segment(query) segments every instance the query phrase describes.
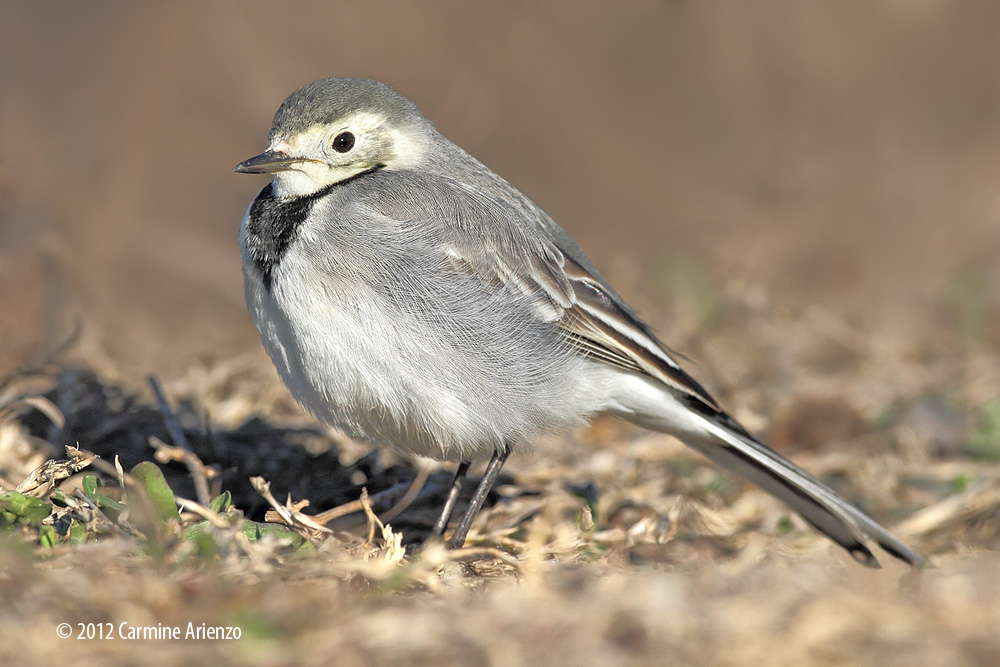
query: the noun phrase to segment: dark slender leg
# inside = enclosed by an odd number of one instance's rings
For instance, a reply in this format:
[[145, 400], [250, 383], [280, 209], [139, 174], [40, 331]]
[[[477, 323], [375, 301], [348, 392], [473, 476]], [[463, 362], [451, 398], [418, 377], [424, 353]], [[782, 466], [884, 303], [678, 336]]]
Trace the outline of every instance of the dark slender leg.
[[483, 505], [488, 494], [494, 485], [503, 466], [509, 454], [509, 449], [505, 448], [496, 450], [493, 455], [470, 503], [465, 513], [462, 517], [448, 543], [449, 548], [456, 549], [463, 546], [468, 532], [475, 517]]
[[439, 536], [443, 534], [454, 510], [456, 503], [461, 491], [467, 473], [471, 463], [467, 461], [461, 461], [458, 466], [449, 492], [441, 513], [437, 521], [432, 530], [432, 534]]

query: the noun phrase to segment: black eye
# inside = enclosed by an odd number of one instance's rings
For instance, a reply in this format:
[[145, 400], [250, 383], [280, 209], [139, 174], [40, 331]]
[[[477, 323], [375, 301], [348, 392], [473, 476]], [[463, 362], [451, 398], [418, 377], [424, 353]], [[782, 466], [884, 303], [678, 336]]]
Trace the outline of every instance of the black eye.
[[353, 134], [349, 132], [343, 132], [338, 134], [333, 141], [333, 148], [338, 152], [345, 153], [351, 150], [355, 143], [355, 138]]

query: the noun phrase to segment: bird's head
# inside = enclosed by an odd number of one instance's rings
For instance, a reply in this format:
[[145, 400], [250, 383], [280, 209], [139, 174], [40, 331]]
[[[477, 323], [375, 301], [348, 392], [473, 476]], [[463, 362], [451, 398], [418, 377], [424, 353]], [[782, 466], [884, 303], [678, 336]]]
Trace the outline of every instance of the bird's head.
[[269, 173], [275, 176], [276, 196], [280, 199], [307, 196], [331, 185], [351, 179], [363, 173], [384, 169], [399, 169], [411, 167], [421, 161], [434, 130], [414, 104], [387, 85], [373, 80], [350, 78], [329, 78], [306, 85], [288, 97], [275, 114], [266, 151], [237, 165], [234, 170], [239, 173]]

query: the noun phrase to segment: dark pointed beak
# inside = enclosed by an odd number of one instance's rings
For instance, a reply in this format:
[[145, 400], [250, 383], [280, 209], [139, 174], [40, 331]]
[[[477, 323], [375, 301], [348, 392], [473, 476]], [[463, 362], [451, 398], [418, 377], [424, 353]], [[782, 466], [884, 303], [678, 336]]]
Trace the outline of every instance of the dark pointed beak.
[[309, 161], [298, 158], [294, 158], [281, 151], [271, 150], [262, 153], [240, 163], [233, 168], [236, 173], [255, 174], [272, 173], [292, 169], [294, 165]]

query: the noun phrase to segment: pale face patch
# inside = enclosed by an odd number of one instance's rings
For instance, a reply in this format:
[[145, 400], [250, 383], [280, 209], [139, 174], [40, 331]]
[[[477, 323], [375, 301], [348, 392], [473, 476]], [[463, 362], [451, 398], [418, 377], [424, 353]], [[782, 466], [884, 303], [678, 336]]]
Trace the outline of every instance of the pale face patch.
[[[388, 125], [384, 116], [376, 113], [359, 111], [326, 125], [315, 125], [291, 137], [278, 137], [269, 148], [303, 160], [275, 174], [276, 194], [280, 199], [305, 196], [374, 168], [397, 169], [414, 167], [422, 159], [427, 143], [426, 137], [417, 130], [392, 128]], [[348, 151], [339, 152], [333, 148], [334, 139], [346, 131], [354, 136], [354, 144]]]

